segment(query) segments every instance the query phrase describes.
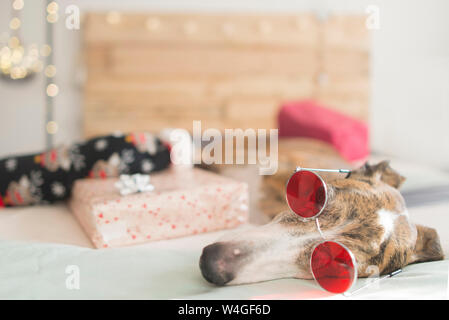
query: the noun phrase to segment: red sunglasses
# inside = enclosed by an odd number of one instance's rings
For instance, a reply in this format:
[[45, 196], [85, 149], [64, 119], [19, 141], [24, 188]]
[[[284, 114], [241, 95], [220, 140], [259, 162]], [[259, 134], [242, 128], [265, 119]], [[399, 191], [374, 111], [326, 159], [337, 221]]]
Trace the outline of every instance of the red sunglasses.
[[[315, 280], [324, 290], [334, 293], [344, 293], [351, 289], [355, 283], [357, 278], [357, 263], [353, 254], [349, 249], [342, 244], [335, 241], [326, 240], [320, 228], [318, 217], [324, 210], [326, 206], [328, 198], [326, 182], [315, 172], [350, 173], [350, 170], [342, 169], [333, 170], [329, 169], [320, 169], [302, 168], [298, 167], [288, 181], [286, 187], [286, 201], [291, 210], [305, 221], [314, 219], [318, 230], [323, 239], [323, 241], [316, 245], [312, 252], [310, 262], [310, 267]], [[395, 275], [402, 271], [400, 269], [378, 279], [378, 280]]]

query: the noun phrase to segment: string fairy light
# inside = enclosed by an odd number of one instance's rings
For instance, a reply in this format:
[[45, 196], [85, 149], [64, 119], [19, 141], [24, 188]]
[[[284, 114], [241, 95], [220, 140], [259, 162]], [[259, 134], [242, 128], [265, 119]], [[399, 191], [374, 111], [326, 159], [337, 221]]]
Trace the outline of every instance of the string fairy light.
[[47, 13], [50, 14], [57, 14], [59, 9], [59, 4], [58, 6], [57, 2], [53, 1], [49, 3], [48, 2], [47, 9]]
[[0, 75], [4, 78], [14, 80], [18, 80], [28, 78], [38, 72], [42, 71], [42, 64], [40, 60], [39, 52], [35, 49], [35, 45], [31, 45], [26, 49], [21, 40], [20, 31], [22, 24], [20, 17], [20, 13], [24, 6], [24, 0], [14, 0], [11, 7], [12, 17], [9, 24], [11, 35], [7, 33], [0, 38]]
[[59, 88], [56, 84], [52, 83], [50, 83], [47, 87], [46, 92], [49, 97], [53, 97], [57, 96], [59, 92]]
[[40, 50], [40, 54], [44, 57], [48, 57], [51, 53], [52, 52], [52, 48], [47, 44], [46, 44], [42, 46]]
[[47, 8], [47, 14], [48, 12], [47, 18], [47, 22], [51, 23], [55, 23], [58, 21], [59, 17], [58, 13], [59, 7], [59, 6], [55, 1], [51, 1], [53, 2], [48, 3]]
[[[53, 119], [54, 99], [59, 94], [59, 88], [54, 79], [57, 71], [53, 61], [53, 32], [52, 25], [58, 21], [59, 17], [58, 13], [59, 9], [59, 4], [55, 1], [47, 0], [46, 7], [47, 16], [46, 33], [47, 44], [45, 44], [40, 47], [36, 44], [25, 47], [21, 40], [20, 30], [22, 25], [20, 14], [25, 6], [24, 0], [12, 0], [11, 10], [12, 16], [9, 25], [10, 32], [4, 32], [0, 34], [0, 76], [5, 79], [18, 80], [28, 78], [35, 74], [43, 71], [46, 79], [45, 83], [46, 103], [45, 113], [46, 122], [45, 131], [47, 148], [53, 147], [53, 140], [52, 136], [58, 132], [59, 126], [57, 122]], [[45, 69], [44, 66], [44, 58], [45, 60]]]
[[59, 93], [59, 87], [55, 82], [56, 68], [54, 64], [53, 49], [53, 24], [59, 20], [59, 4], [55, 1], [47, 0], [46, 10], [47, 14], [46, 21], [47, 21], [46, 28], [46, 44], [41, 47], [40, 52], [42, 56], [46, 57], [46, 65], [44, 69], [44, 74], [46, 79], [45, 83], [46, 101], [46, 138], [47, 148], [51, 148], [53, 145], [53, 136], [58, 132], [59, 126], [55, 120], [53, 111], [54, 109], [54, 99]]
[[21, 20], [19, 18], [15, 17], [10, 21], [9, 27], [11, 28], [9, 29], [15, 30], [19, 29], [21, 25]]
[[57, 122], [53, 121], [49, 121], [46, 126], [46, 129], [47, 133], [52, 135], [56, 134], [59, 128]]
[[45, 76], [49, 78], [53, 78], [56, 74], [57, 71], [55, 66], [53, 65], [48, 65], [45, 69]]
[[17, 0], [13, 1], [13, 2], [12, 6], [14, 10], [22, 10], [24, 6], [24, 1], [22, 0]]

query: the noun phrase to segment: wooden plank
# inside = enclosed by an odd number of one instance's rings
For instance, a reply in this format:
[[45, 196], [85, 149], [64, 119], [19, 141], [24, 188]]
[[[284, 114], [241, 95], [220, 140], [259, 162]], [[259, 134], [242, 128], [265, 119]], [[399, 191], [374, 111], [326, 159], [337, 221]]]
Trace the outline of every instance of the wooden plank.
[[360, 120], [365, 121], [369, 120], [370, 82], [365, 76], [358, 77], [340, 76], [328, 76], [326, 81], [317, 86], [315, 98], [322, 102], [327, 106], [343, 113], [354, 117]]
[[323, 36], [324, 46], [328, 48], [331, 47], [336, 48], [336, 47], [349, 49], [350, 50], [354, 50], [369, 51], [370, 43], [369, 31], [365, 25], [366, 15], [332, 15], [323, 23]]
[[235, 96], [275, 96], [286, 99], [309, 96], [314, 92], [315, 84], [315, 74], [294, 76], [272, 75], [247, 76], [243, 75], [213, 76], [201, 75], [193, 77], [184, 75], [162, 75], [154, 76], [145, 74], [120, 76], [94, 72], [89, 72], [89, 76], [85, 91], [88, 97], [99, 97], [111, 100], [141, 100], [155, 98], [150, 95], [173, 95], [208, 96], [212, 98], [220, 99]]
[[230, 99], [225, 106], [225, 123], [228, 129], [229, 128], [253, 129], [257, 131], [257, 129], [272, 129], [277, 128], [277, 115], [282, 102], [282, 100], [277, 97], [265, 98], [258, 96], [253, 96], [251, 97], [235, 97]]
[[365, 96], [369, 94], [370, 89], [370, 85], [369, 80], [364, 77], [352, 77], [346, 76], [340, 77], [331, 75], [327, 75], [322, 83], [317, 86], [317, 92], [325, 94], [344, 95], [350, 95], [357, 96], [361, 95]]
[[369, 101], [368, 97], [339, 97], [328, 95], [323, 95], [315, 97], [317, 101], [330, 108], [341, 112], [344, 114], [351, 116], [359, 120], [367, 122], [369, 119]]
[[[183, 119], [157, 118], [153, 117], [149, 118], [128, 116], [124, 114], [118, 117], [104, 117], [104, 115], [99, 114], [96, 116], [92, 114], [88, 114], [84, 118], [84, 133], [85, 137], [90, 137], [98, 135], [107, 134], [117, 131], [127, 132], [138, 131], [146, 131], [155, 133], [159, 133], [162, 129], [169, 128], [183, 128], [191, 132], [192, 130], [192, 119]], [[213, 128], [217, 128], [222, 131], [225, 127], [225, 126], [221, 120], [213, 119], [202, 119], [202, 129]]]
[[316, 71], [309, 75], [305, 74], [290, 76], [285, 75], [237, 76], [224, 80], [213, 81], [212, 83], [210, 92], [219, 97], [246, 96], [257, 96], [261, 97], [270, 96], [275, 96], [282, 99], [295, 98], [309, 96], [314, 92], [314, 79]]
[[186, 97], [184, 98], [178, 95], [173, 95], [171, 99], [167, 97], [164, 99], [152, 99], [145, 101], [145, 99], [140, 99], [143, 101], [117, 101], [113, 102], [109, 100], [103, 100], [99, 98], [86, 99], [84, 111], [87, 113], [91, 112], [98, 113], [116, 114], [127, 113], [137, 116], [142, 116], [161, 117], [165, 116], [178, 117], [195, 117], [199, 119], [202, 117], [219, 117], [223, 115], [221, 102], [206, 98], [202, 99], [196, 98], [194, 99]]
[[274, 98], [263, 98], [254, 97], [250, 98], [233, 98], [226, 103], [225, 107], [224, 115], [226, 120], [230, 121], [245, 120], [250, 119], [253, 123], [258, 121], [262, 119], [275, 119], [277, 115], [280, 105], [278, 99]]
[[84, 119], [84, 131], [86, 136], [109, 133], [116, 130], [128, 131], [145, 130], [156, 132], [167, 127], [179, 127], [191, 130], [193, 120], [202, 120], [203, 128], [212, 127], [222, 130], [226, 128], [275, 128], [277, 111], [283, 101], [313, 98], [334, 109], [362, 120], [367, 120], [369, 116], [369, 34], [364, 25], [365, 17], [352, 15], [332, 16], [323, 23], [318, 23], [314, 15], [266, 14], [243, 15], [239, 14], [174, 14], [170, 13], [124, 14], [120, 17], [94, 13], [88, 15], [84, 29], [86, 65], [88, 69], [88, 79], [85, 86]]
[[[156, 77], [144, 77], [140, 78], [134, 77], [124, 77], [112, 75], [99, 76], [90, 74], [87, 82], [86, 93], [89, 96], [95, 96], [121, 100], [132, 99], [138, 95], [144, 94], [153, 95], [172, 95], [174, 94], [179, 95], [202, 96], [206, 94], [210, 86], [205, 79], [185, 78], [173, 77], [163, 79]], [[147, 98], [145, 95], [143, 98]]]
[[352, 50], [337, 48], [329, 48], [323, 52], [322, 71], [331, 75], [345, 77], [364, 77], [368, 79], [370, 72], [370, 59], [369, 52], [358, 50]]
[[121, 44], [137, 43], [141, 44], [145, 43], [184, 46], [189, 44], [204, 45], [210, 46], [215, 45], [238, 46], [283, 46], [289, 47], [309, 45], [315, 46], [317, 39], [318, 25], [315, 16], [311, 14], [236, 14], [187, 14], [165, 13], [131, 14], [108, 15], [108, 13], [89, 13], [86, 18], [84, 27], [86, 40], [88, 44], [110, 43]]
[[107, 46], [101, 46], [97, 45], [95, 46], [88, 46], [85, 51], [85, 56], [86, 66], [88, 70], [96, 70], [101, 73], [106, 72], [111, 67], [108, 48]]
[[240, 119], [226, 120], [225, 123], [225, 128], [230, 129], [240, 129], [244, 130], [249, 129], [253, 129], [257, 132], [258, 129], [263, 129], [267, 130], [272, 129], [276, 129], [277, 127], [277, 122], [275, 118], [267, 118], [263, 119], [261, 118], [257, 120], [245, 119]]
[[317, 68], [317, 60], [313, 50], [277, 50], [267, 49], [261, 50], [250, 49], [214, 48], [186, 48], [182, 50], [175, 48], [170, 48], [135, 46], [130, 47], [118, 46], [111, 49], [111, 68], [110, 72], [119, 75], [143, 74], [147, 75], [160, 74], [188, 74], [193, 76], [197, 74], [216, 75], [226, 75], [235, 74], [242, 75], [255, 74], [259, 75], [268, 74], [290, 75], [301, 74], [313, 74]]
[[106, 113], [112, 116], [119, 116], [124, 113], [138, 117], [149, 117], [156, 118], [160, 117], [185, 118], [194, 118], [199, 120], [203, 118], [208, 118], [210, 117], [219, 118], [223, 113], [222, 109], [220, 105], [197, 105], [156, 103], [152, 104], [127, 105], [121, 104], [107, 104], [103, 102], [90, 101], [86, 103], [84, 111], [87, 114], [100, 115]]

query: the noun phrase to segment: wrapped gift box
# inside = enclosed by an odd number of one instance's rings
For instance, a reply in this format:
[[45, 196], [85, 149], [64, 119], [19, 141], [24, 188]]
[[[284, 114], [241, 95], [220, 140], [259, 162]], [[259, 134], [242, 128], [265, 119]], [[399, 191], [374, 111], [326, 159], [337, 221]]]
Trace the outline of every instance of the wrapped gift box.
[[201, 169], [187, 169], [180, 171], [172, 168], [159, 173], [152, 174], [150, 183], [155, 187], [154, 191], [121, 196], [115, 185], [118, 179], [83, 179], [75, 182], [69, 205], [87, 234], [97, 248], [116, 247], [141, 243], [149, 241], [173, 238], [234, 227], [248, 220], [248, 187], [246, 183], [238, 182]]

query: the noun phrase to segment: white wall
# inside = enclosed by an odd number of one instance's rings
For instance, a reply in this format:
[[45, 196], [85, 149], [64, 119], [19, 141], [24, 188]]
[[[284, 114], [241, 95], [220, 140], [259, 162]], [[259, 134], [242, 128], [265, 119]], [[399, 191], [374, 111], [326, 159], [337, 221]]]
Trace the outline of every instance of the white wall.
[[[98, 10], [125, 9], [129, 11], [147, 10], [206, 11], [281, 11], [351, 12], [363, 13], [370, 3], [380, 7], [380, 30], [373, 31], [372, 70], [372, 145], [374, 150], [387, 154], [449, 169], [449, 18], [449, 0], [386, 0], [382, 1], [356, 0], [325, 1], [309, 0], [305, 1], [283, 0], [201, 0], [191, 1], [181, 0], [82, 0], [58, 0], [62, 8], [70, 4], [76, 4], [83, 10]], [[0, 156], [11, 153], [38, 150], [44, 147], [44, 126], [43, 115], [44, 101], [42, 76], [29, 83], [13, 86], [0, 81], [0, 109]], [[80, 31], [68, 31], [60, 20], [55, 31], [55, 46], [56, 64], [58, 68], [57, 82], [61, 91], [56, 100], [56, 120], [61, 128], [55, 138], [56, 142], [74, 141], [80, 138], [82, 97], [79, 83], [78, 60]], [[26, 39], [35, 39], [42, 44], [44, 22], [39, 20], [38, 12], [44, 10], [43, 1], [26, 1], [25, 16], [25, 27]], [[7, 28], [10, 1], [2, 1], [0, 5], [0, 33]]]

